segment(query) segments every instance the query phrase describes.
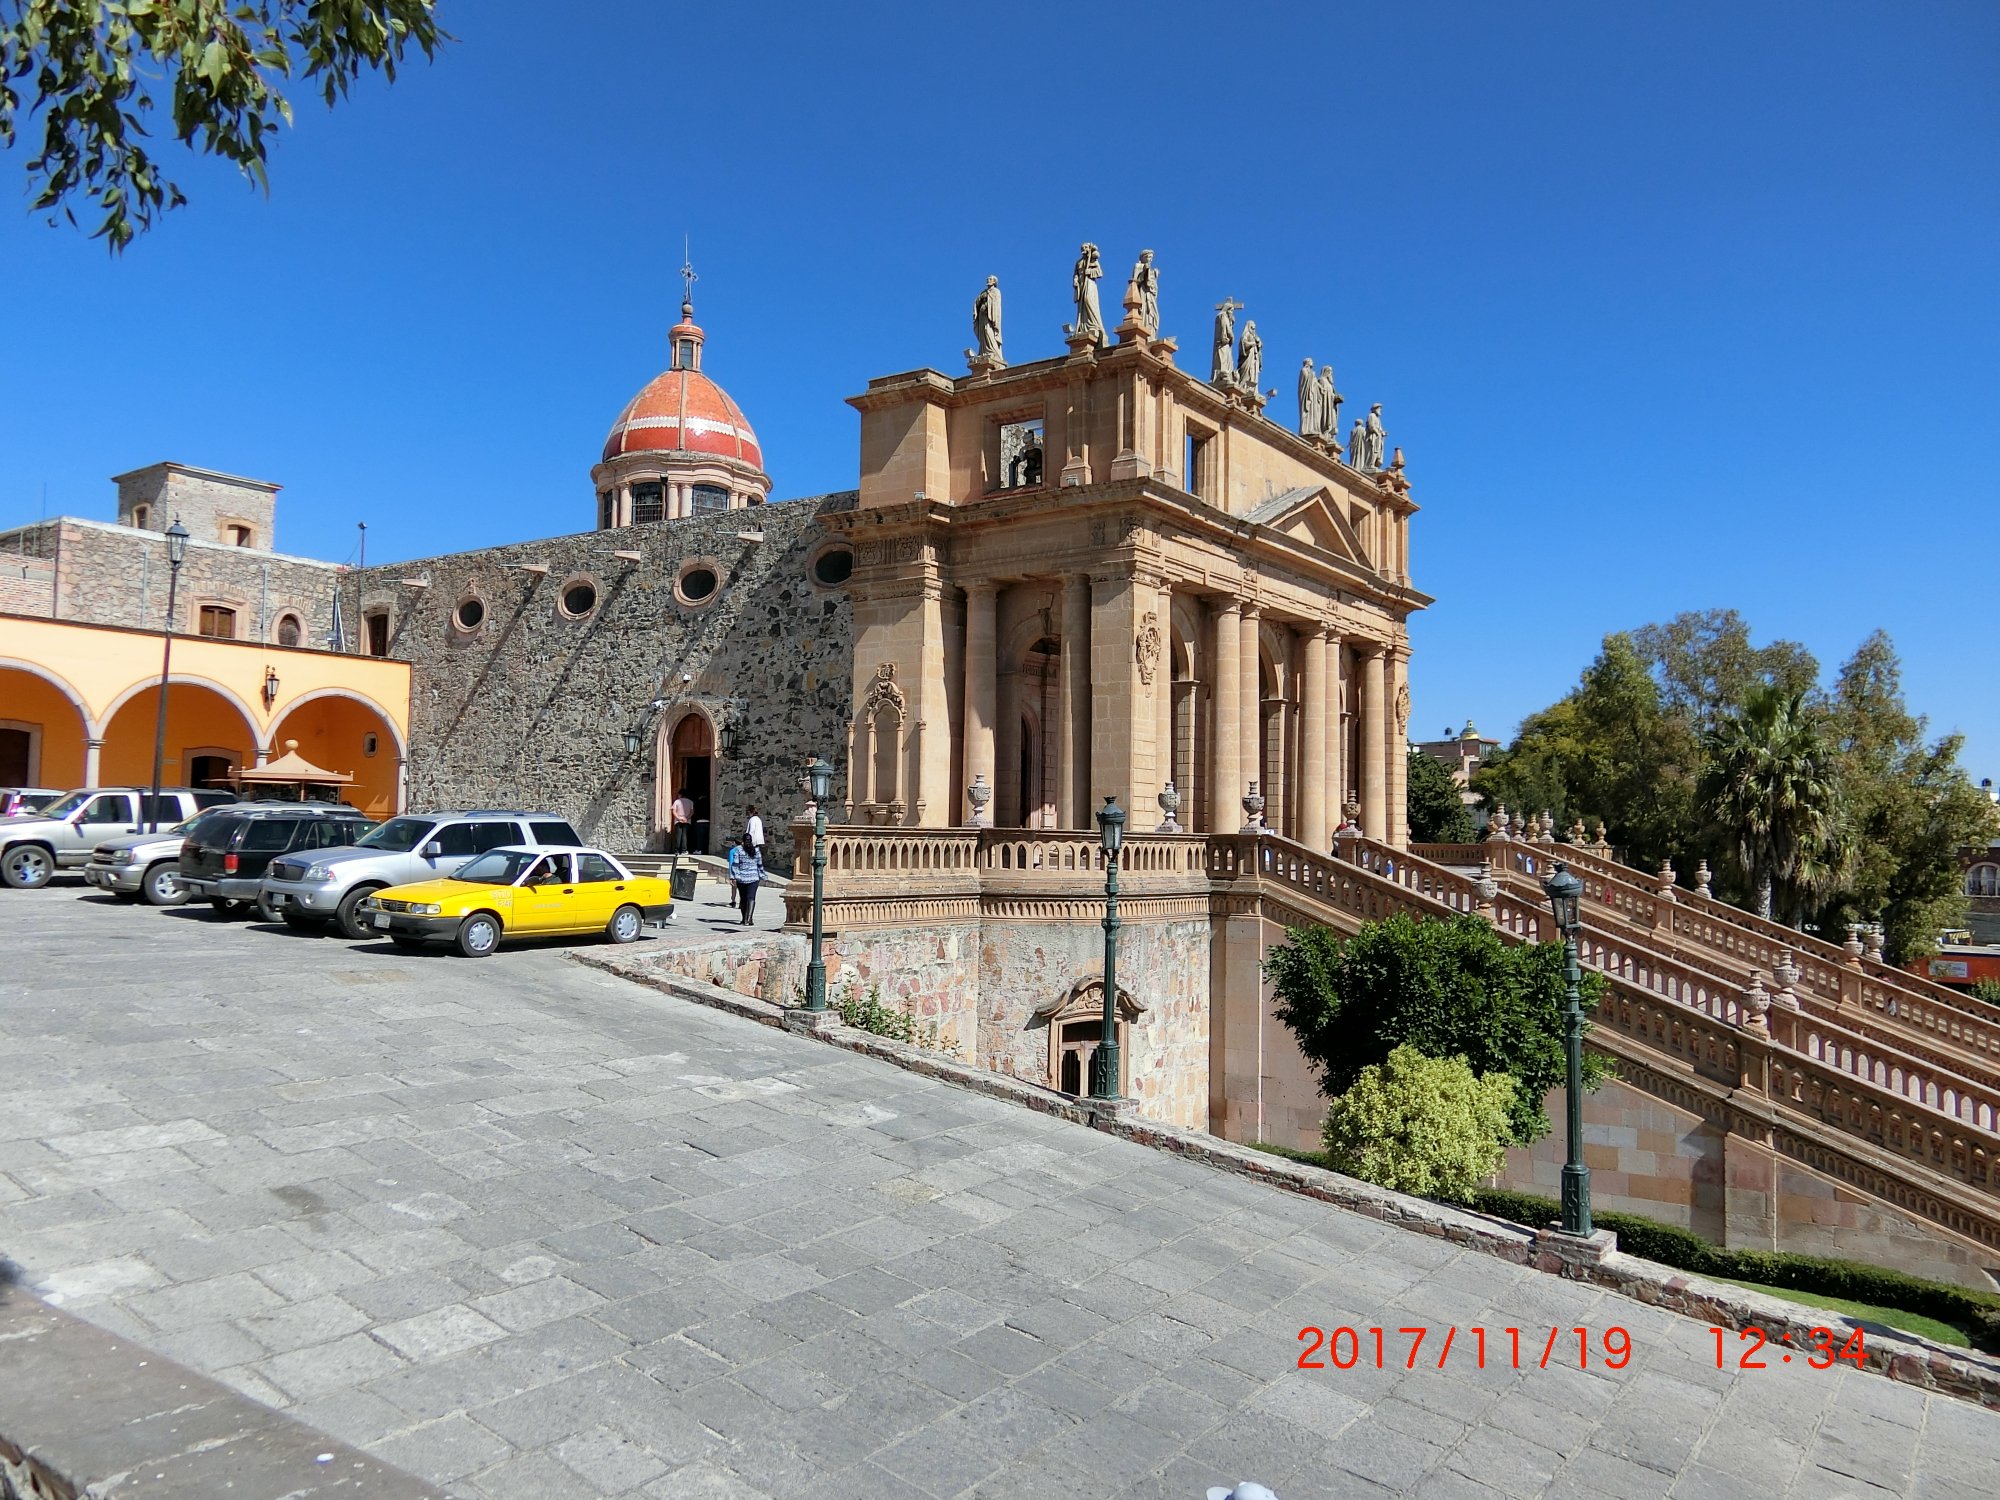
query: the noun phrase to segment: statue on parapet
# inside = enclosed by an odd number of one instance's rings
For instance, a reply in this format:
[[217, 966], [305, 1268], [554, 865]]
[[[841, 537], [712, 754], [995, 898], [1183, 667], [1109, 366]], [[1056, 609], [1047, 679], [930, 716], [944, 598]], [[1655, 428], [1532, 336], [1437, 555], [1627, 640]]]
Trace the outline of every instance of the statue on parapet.
[[1002, 362], [1002, 299], [997, 276], [989, 276], [984, 287], [975, 300], [973, 311], [973, 328], [977, 348], [967, 351], [968, 360], [980, 365], [997, 368]]
[[1348, 436], [1346, 461], [1350, 467], [1359, 470], [1364, 468], [1366, 438], [1364, 420], [1358, 417], [1351, 424]]
[[1257, 331], [1255, 320], [1246, 320], [1237, 357], [1237, 389], [1254, 406], [1261, 405], [1259, 389], [1261, 374], [1263, 342]]
[[1331, 364], [1322, 365], [1318, 381], [1318, 402], [1319, 426], [1316, 434], [1330, 444], [1337, 454], [1340, 444], [1338, 422], [1339, 410], [1345, 399], [1336, 389]]
[[1298, 379], [1299, 434], [1311, 440], [1323, 436], [1326, 423], [1321, 406], [1321, 387], [1315, 374], [1313, 359], [1309, 356], [1304, 359]]
[[1364, 433], [1365, 441], [1363, 471], [1369, 473], [1380, 472], [1384, 466], [1386, 435], [1381, 418], [1382, 403], [1373, 403], [1365, 422]]
[[1211, 383], [1221, 389], [1232, 390], [1237, 386], [1235, 347], [1236, 342], [1234, 314], [1244, 306], [1226, 297], [1223, 303], [1217, 304], [1212, 349], [1212, 364]]
[[1159, 271], [1153, 260], [1154, 253], [1150, 248], [1142, 251], [1132, 273], [1131, 285], [1137, 296], [1137, 315], [1140, 326], [1149, 338], [1159, 336], [1159, 308], [1158, 301]]
[[1101, 313], [1098, 284], [1102, 271], [1099, 249], [1094, 243], [1084, 242], [1073, 270], [1073, 293], [1077, 320], [1068, 330], [1070, 339], [1085, 340], [1100, 348], [1106, 344], [1106, 332]]

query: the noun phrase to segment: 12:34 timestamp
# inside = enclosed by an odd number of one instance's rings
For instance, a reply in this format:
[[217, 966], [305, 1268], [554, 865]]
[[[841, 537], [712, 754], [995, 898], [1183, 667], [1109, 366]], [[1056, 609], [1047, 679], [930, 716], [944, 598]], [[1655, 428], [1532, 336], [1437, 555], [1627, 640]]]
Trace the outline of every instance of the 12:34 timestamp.
[[1715, 1338], [1716, 1368], [1725, 1368], [1725, 1343], [1727, 1335], [1734, 1332], [1740, 1344], [1735, 1368], [1747, 1370], [1772, 1368], [1765, 1354], [1776, 1354], [1778, 1364], [1791, 1363], [1797, 1353], [1810, 1368], [1827, 1369], [1842, 1360], [1851, 1361], [1857, 1369], [1865, 1362], [1864, 1332], [1857, 1328], [1843, 1340], [1839, 1331], [1817, 1326], [1810, 1330], [1803, 1346], [1793, 1344], [1789, 1332], [1773, 1342], [1763, 1330], [1753, 1326], [1735, 1330], [1712, 1326], [1710, 1330]]

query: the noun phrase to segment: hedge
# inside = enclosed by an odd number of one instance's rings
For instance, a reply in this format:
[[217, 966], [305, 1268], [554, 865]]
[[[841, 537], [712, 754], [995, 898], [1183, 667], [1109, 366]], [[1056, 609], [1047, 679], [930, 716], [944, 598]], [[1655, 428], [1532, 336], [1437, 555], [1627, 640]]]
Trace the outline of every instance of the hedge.
[[[1616, 1232], [1620, 1250], [1685, 1271], [1836, 1297], [1915, 1313], [1963, 1328], [1974, 1348], [2000, 1354], [2000, 1293], [1988, 1293], [1845, 1260], [1794, 1253], [1717, 1247], [1690, 1231], [1631, 1214], [1613, 1211], [1592, 1213], [1594, 1225]], [[1560, 1217], [1560, 1203], [1538, 1195], [1502, 1190], [1479, 1190], [1465, 1207], [1532, 1226], [1547, 1224]]]
[[[1831, 1258], [1782, 1252], [1728, 1249], [1716, 1246], [1691, 1231], [1632, 1214], [1614, 1211], [1593, 1211], [1594, 1225], [1617, 1233], [1620, 1251], [1696, 1274], [1723, 1277], [1903, 1310], [1962, 1328], [1974, 1349], [2000, 1354], [2000, 1292], [1990, 1293], [1930, 1280], [1879, 1267]], [[1451, 1204], [1537, 1228], [1557, 1221], [1561, 1211], [1559, 1202], [1539, 1195], [1507, 1190], [1481, 1189], [1467, 1203]], [[1325, 1155], [1257, 1142], [1257, 1149], [1302, 1163], [1327, 1168]]]

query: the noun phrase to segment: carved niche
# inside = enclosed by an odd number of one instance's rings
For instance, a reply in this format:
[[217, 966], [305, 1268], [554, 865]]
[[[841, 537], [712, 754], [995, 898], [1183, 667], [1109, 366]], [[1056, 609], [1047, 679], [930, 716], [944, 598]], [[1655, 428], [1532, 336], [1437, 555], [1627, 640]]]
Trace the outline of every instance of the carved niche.
[[900, 724], [906, 717], [906, 696], [895, 680], [897, 666], [892, 662], [882, 662], [877, 666], [875, 676], [863, 701], [863, 716], [872, 722], [884, 708], [888, 709]]

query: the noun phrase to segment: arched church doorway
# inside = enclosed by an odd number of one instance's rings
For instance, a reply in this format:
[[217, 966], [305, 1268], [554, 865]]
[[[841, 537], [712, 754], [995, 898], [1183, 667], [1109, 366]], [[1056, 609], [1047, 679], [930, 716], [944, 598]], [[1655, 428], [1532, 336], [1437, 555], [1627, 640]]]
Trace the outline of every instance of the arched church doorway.
[[674, 725], [667, 739], [668, 756], [666, 794], [669, 802], [685, 791], [694, 808], [688, 847], [691, 853], [710, 853], [714, 764], [713, 734], [707, 718], [698, 712], [689, 712]]
[[1058, 701], [1060, 648], [1057, 641], [1047, 637], [1038, 640], [1026, 651], [1020, 674], [1021, 718], [1019, 736], [1018, 784], [1020, 801], [1017, 826], [1028, 828], [1052, 828], [1056, 826], [1058, 765], [1055, 732], [1061, 721]]

